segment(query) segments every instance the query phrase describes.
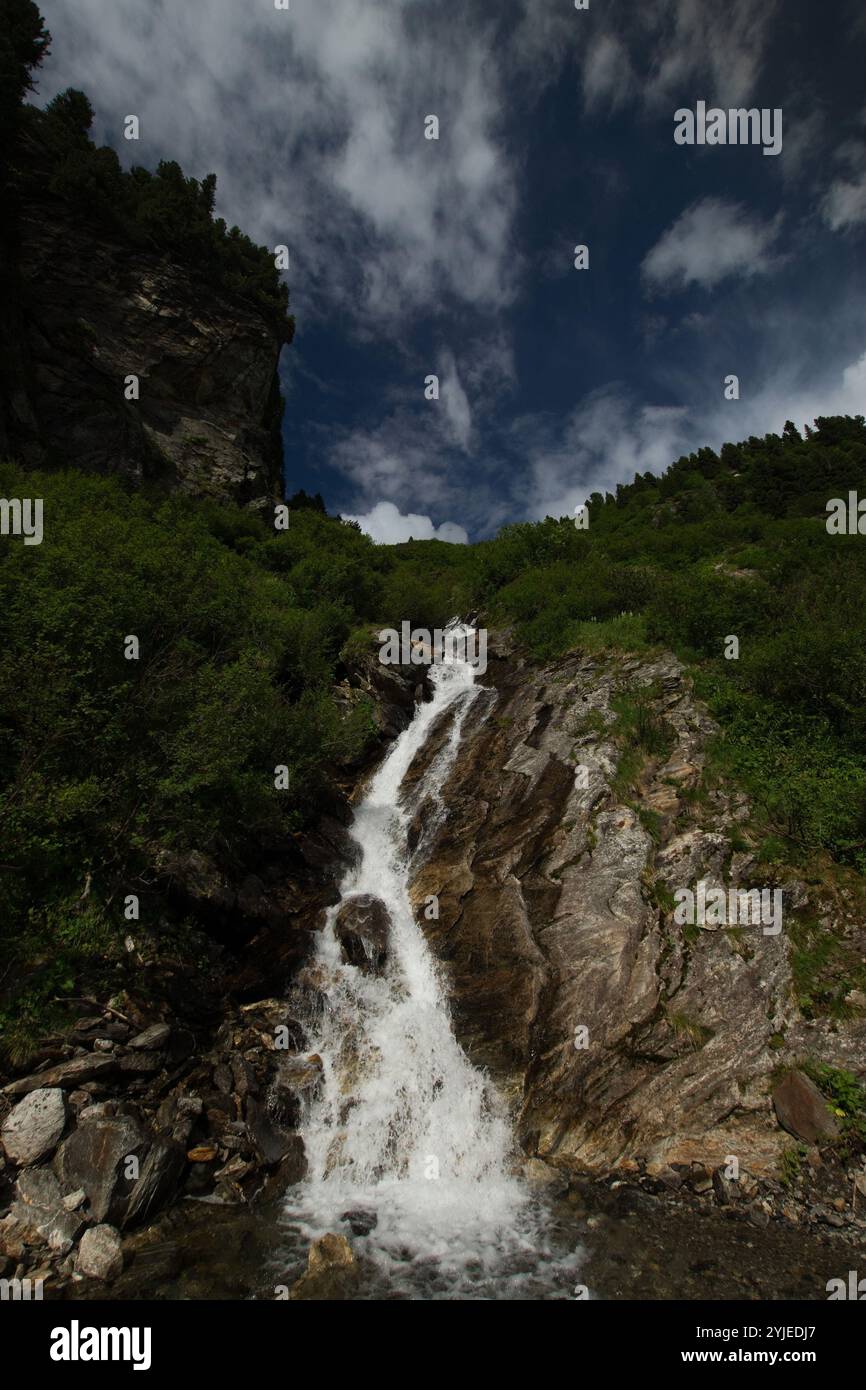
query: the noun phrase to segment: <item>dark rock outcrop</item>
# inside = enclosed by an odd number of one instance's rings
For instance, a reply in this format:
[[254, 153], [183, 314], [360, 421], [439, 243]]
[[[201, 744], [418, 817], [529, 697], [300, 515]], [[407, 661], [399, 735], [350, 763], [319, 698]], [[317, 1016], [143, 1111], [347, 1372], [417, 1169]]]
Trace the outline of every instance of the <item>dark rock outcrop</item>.
[[380, 900], [368, 894], [360, 894], [346, 900], [341, 906], [335, 921], [334, 930], [341, 945], [341, 952], [344, 960], [366, 972], [376, 973], [382, 969], [387, 956], [390, 923], [387, 908]]
[[780, 1124], [795, 1137], [809, 1143], [820, 1142], [835, 1138], [840, 1133], [837, 1118], [830, 1111], [825, 1098], [815, 1084], [799, 1070], [792, 1070], [775, 1087], [772, 1094], [773, 1105]]
[[153, 1137], [131, 1116], [99, 1116], [81, 1123], [60, 1148], [54, 1162], [55, 1171], [65, 1193], [83, 1189], [87, 1197], [90, 1213], [97, 1222], [106, 1221], [124, 1227], [156, 1210], [176, 1191], [185, 1163], [184, 1151], [174, 1141]]
[[[282, 453], [280, 430], [282, 407], [276, 370], [282, 343], [273, 325], [246, 302], [221, 291], [170, 256], [133, 247], [71, 212], [63, 200], [44, 193], [38, 201], [25, 201], [20, 211], [19, 318], [16, 328], [19, 371], [3, 405], [5, 449], [33, 467], [76, 467], [101, 473], [117, 473], [137, 484], [147, 482], [203, 497], [226, 499], [261, 508], [280, 497]], [[139, 399], [126, 399], [128, 377], [139, 378]]]

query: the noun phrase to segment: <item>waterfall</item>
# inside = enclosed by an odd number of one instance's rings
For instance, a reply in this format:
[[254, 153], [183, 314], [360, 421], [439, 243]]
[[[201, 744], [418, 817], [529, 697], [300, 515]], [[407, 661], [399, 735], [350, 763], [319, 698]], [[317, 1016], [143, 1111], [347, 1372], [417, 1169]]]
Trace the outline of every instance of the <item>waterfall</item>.
[[[407, 832], [414, 812], [423, 802], [429, 835], [431, 819], [448, 814], [438, 792], [459, 753], [462, 727], [473, 702], [490, 694], [475, 684], [472, 666], [454, 657], [431, 668], [432, 700], [419, 706], [412, 722], [395, 741], [357, 807], [351, 832], [358, 856], [340, 884], [340, 902], [329, 910], [309, 976], [314, 980], [319, 1005], [307, 1018], [310, 1051], [322, 1058], [323, 1082], [308, 1104], [301, 1125], [309, 1167], [307, 1180], [291, 1192], [286, 1213], [309, 1235], [349, 1230], [342, 1216], [349, 1210], [376, 1224], [359, 1242], [392, 1281], [416, 1269], [434, 1270], [450, 1292], [536, 1250], [539, 1241], [532, 1229], [529, 1194], [517, 1174], [508, 1116], [490, 1080], [471, 1065], [454, 1036], [444, 982], [409, 897], [410, 857]], [[345, 961], [335, 927], [344, 903], [366, 894], [384, 906], [388, 917], [386, 959], [380, 972]], [[404, 776], [434, 727], [449, 712], [449, 733], [417, 784], [401, 797]]]

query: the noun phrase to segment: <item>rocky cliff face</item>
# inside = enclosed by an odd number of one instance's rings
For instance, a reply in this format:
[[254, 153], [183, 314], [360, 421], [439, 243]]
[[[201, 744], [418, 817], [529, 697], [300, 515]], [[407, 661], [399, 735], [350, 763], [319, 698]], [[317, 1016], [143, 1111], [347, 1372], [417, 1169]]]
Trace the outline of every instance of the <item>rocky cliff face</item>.
[[[201, 497], [221, 498], [260, 508], [281, 494], [281, 401], [276, 371], [282, 343], [274, 328], [246, 302], [214, 289], [167, 255], [140, 251], [72, 216], [63, 201], [46, 195], [21, 207], [17, 305], [11, 306], [17, 363], [6, 391], [3, 448], [32, 466], [77, 467], [157, 484]], [[126, 399], [125, 383], [128, 376], [139, 377], [139, 399]]]
[[[698, 795], [707, 739], [715, 730], [674, 657], [649, 660], [572, 655], [540, 669], [527, 666], [499, 642], [485, 678], [492, 694], [479, 702], [443, 799], [450, 813], [430, 844], [424, 841], [425, 808], [418, 815], [414, 899], [439, 895], [440, 920], [423, 924], [448, 973], [458, 1035], [474, 1063], [489, 1067], [511, 1102], [524, 1151], [575, 1171], [645, 1170], [659, 1174], [698, 1161], [710, 1172], [733, 1155], [753, 1174], [777, 1172], [781, 1152], [792, 1143], [778, 1123], [772, 1096], [774, 1070], [807, 1054], [840, 1066], [862, 1054], [866, 1024], [810, 1023], [800, 1017], [792, 988], [789, 927], [800, 912], [844, 913], [845, 903], [812, 903], [805, 883], [775, 881], [784, 890], [785, 926], [780, 935], [764, 935], [760, 926], [688, 927], [674, 922], [673, 892], [703, 879], [710, 885], [748, 887], [771, 883], [741, 834], [750, 812], [744, 797], [717, 792]], [[651, 692], [651, 717], [665, 734], [665, 753], [625, 763], [612, 702], [623, 688]], [[426, 763], [438, 744], [434, 736], [421, 756]]]

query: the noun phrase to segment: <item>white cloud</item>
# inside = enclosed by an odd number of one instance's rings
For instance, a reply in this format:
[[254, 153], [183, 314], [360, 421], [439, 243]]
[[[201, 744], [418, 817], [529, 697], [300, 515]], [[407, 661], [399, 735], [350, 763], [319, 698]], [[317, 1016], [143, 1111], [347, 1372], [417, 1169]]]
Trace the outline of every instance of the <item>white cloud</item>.
[[860, 141], [850, 140], [840, 145], [836, 152], [837, 163], [847, 167], [847, 177], [838, 177], [831, 183], [822, 200], [820, 210], [826, 224], [834, 231], [842, 231], [866, 222], [866, 147]]
[[345, 515], [343, 519], [356, 522], [376, 543], [389, 544], [404, 542], [410, 539], [421, 540], [437, 539], [442, 541], [460, 544], [468, 544], [468, 534], [463, 527], [451, 522], [445, 522], [436, 527], [429, 516], [410, 513], [404, 516], [392, 502], [382, 501], [377, 504], [365, 515]]
[[[836, 170], [834, 177], [827, 186], [818, 206], [822, 218], [832, 232], [842, 232], [866, 222], [866, 146], [858, 130], [854, 135], [842, 140], [837, 140], [833, 152], [833, 160]], [[859, 125], [866, 125], [866, 107], [859, 113]]]
[[631, 481], [636, 472], [662, 472], [682, 451], [688, 437], [685, 407], [656, 406], [636, 403], [622, 387], [612, 384], [596, 392], [572, 411], [561, 430], [557, 418], [527, 417], [517, 423], [514, 442], [529, 464], [522, 486], [526, 489], [522, 502], [526, 514], [535, 519], [571, 515], [592, 491], [614, 491], [618, 482]]
[[577, 406], [564, 423], [545, 417], [526, 417], [516, 425], [516, 442], [530, 466], [521, 482], [520, 511], [532, 518], [570, 516], [592, 491], [615, 491], [617, 483], [630, 483], [638, 472], [661, 473], [680, 456], [706, 446], [718, 449], [724, 443], [780, 432], [789, 418], [800, 428], [821, 416], [866, 414], [866, 347], [855, 359], [818, 379], [804, 364], [785, 363], [746, 399], [712, 405], [655, 406], [635, 399], [629, 392], [613, 383]]
[[795, 373], [790, 362], [767, 379], [748, 399], [715, 408], [713, 412], [696, 420], [690, 432], [703, 431], [703, 443], [717, 448], [727, 440], [737, 440], [781, 431], [786, 420], [791, 419], [799, 428], [821, 416], [866, 414], [866, 346], [855, 359], [816, 379], [815, 369], [800, 369]]
[[779, 258], [771, 252], [781, 224], [781, 214], [769, 222], [763, 222], [742, 205], [714, 197], [707, 197], [690, 206], [663, 234], [644, 259], [641, 269], [645, 284], [653, 289], [679, 290], [694, 284], [709, 289], [732, 275], [751, 276], [765, 274], [776, 267]]
[[593, 6], [591, 12], [577, 12], [567, 3], [552, 5], [549, 0], [523, 0], [523, 19], [513, 38], [513, 60], [530, 92], [543, 87], [569, 60], [578, 63], [587, 109], [611, 109], [627, 99], [639, 100], [645, 111], [657, 114], [687, 88], [721, 106], [739, 106], [755, 89], [762, 72], [779, 11], [779, 0], [756, 5], [753, 0], [731, 0], [724, 6], [713, 0], [656, 0], [624, 6]]
[[[414, 311], [437, 312], [448, 295], [477, 309], [499, 309], [513, 298], [518, 263], [511, 254], [512, 221], [517, 199], [519, 158], [500, 134], [508, 97], [482, 9], [471, 6], [443, 17], [436, 8], [389, 0], [360, 6], [347, 0], [293, 0], [290, 12], [228, 0], [148, 0], [42, 1], [54, 45], [39, 82], [40, 101], [71, 84], [87, 89], [97, 109], [96, 137], [117, 144], [123, 158], [154, 167], [160, 158], [176, 158], [190, 174], [218, 173], [217, 212], [266, 244], [288, 243], [292, 259], [291, 284], [294, 306], [304, 320], [337, 307], [347, 325], [369, 333]], [[142, 136], [135, 145], [118, 138], [128, 112], [140, 115]], [[441, 119], [440, 141], [424, 139], [424, 119], [431, 112]]]
[[832, 230], [837, 231], [866, 222], [866, 172], [855, 182], [839, 180], [832, 185], [825, 196], [822, 206], [824, 218]]
[[439, 375], [440, 379], [440, 397], [453, 441], [464, 451], [468, 451], [472, 433], [472, 419], [470, 405], [465, 391], [462, 386], [453, 352], [449, 349], [444, 349], [440, 357]]
[[778, 0], [771, 0], [759, 6], [752, 0], [733, 0], [722, 6], [714, 0], [661, 0], [658, 4], [638, 6], [639, 27], [644, 27], [644, 48], [649, 68], [645, 96], [648, 105], [662, 105], [686, 84], [704, 80], [714, 104], [725, 107], [740, 105], [754, 90], [762, 69], [778, 10]]
[[588, 110], [603, 108], [614, 110], [621, 106], [630, 95], [634, 87], [635, 79], [628, 53], [622, 42], [613, 34], [602, 32], [589, 46], [583, 72], [583, 86], [584, 104]]

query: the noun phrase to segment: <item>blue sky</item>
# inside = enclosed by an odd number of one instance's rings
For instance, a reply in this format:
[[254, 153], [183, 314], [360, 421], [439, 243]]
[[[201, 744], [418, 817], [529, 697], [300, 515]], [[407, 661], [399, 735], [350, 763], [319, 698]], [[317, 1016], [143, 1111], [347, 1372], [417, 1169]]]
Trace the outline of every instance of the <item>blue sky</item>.
[[[96, 108], [95, 138], [117, 147], [125, 163], [177, 158], [189, 174], [217, 173], [217, 212], [267, 245], [288, 244], [296, 342], [282, 354], [287, 488], [322, 492], [330, 510], [354, 516], [380, 541], [437, 534], [452, 541], [487, 536], [509, 521], [567, 514], [590, 492], [665, 466], [684, 452], [834, 413], [866, 411], [866, 14], [858, 0], [725, 0], [592, 0], [586, 12], [563, 0], [291, 0], [289, 11], [277, 11], [271, 0], [42, 0], [54, 47], [39, 81], [40, 102], [69, 85], [84, 87]], [[777, 158], [758, 146], [690, 147], [674, 143], [674, 112], [697, 104], [782, 109], [783, 147]], [[142, 120], [138, 144], [120, 138], [128, 112]], [[740, 377], [740, 400], [725, 400], [722, 383], [729, 372]], [[574, 270], [573, 247], [589, 245], [590, 270]], [[424, 400], [425, 377], [439, 376], [440, 400]], [[440, 140], [424, 139], [425, 116], [439, 117]]]

